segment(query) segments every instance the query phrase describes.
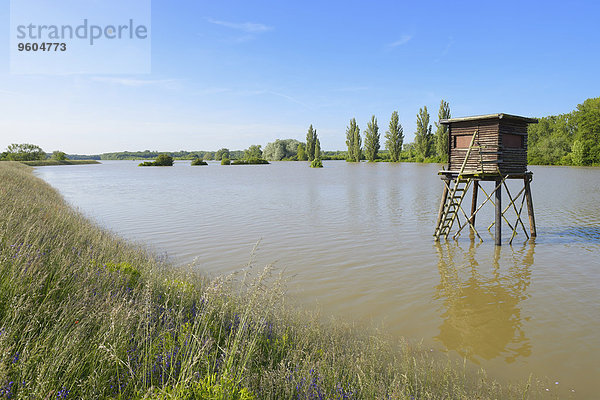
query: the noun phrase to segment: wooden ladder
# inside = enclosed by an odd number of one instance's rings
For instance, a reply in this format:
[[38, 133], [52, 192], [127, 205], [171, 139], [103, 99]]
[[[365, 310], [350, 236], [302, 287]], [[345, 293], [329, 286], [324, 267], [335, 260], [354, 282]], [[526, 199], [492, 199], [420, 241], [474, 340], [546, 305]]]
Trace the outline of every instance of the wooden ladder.
[[[461, 208], [462, 202], [473, 180], [472, 178], [464, 175], [464, 171], [466, 167], [468, 158], [475, 147], [481, 150], [480, 146], [474, 146], [476, 138], [479, 136], [479, 128], [474, 133], [460, 170], [456, 179], [443, 182], [446, 186], [445, 190], [446, 196], [443, 202], [434, 235], [436, 242], [443, 235], [446, 240], [455, 221], [460, 225], [460, 221], [458, 218], [458, 213]], [[467, 223], [470, 223], [467, 217]]]
[[434, 236], [438, 241], [442, 234], [446, 240], [455, 221], [457, 221], [460, 227], [460, 222], [458, 219], [458, 213], [465, 195], [472, 181], [470, 178], [457, 178], [456, 181], [450, 181], [444, 184], [448, 185], [448, 194], [446, 197], [441, 217], [435, 231]]

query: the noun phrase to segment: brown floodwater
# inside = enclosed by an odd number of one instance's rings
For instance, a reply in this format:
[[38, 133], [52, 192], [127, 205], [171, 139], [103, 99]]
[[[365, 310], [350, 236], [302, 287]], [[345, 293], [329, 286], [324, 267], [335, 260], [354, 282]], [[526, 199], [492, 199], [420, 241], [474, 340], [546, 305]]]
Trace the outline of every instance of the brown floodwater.
[[[324, 169], [312, 169], [300, 162], [279, 162], [263, 166], [222, 166], [212, 162], [206, 167], [190, 167], [188, 162], [177, 162], [173, 168], [137, 168], [137, 162], [107, 161], [100, 165], [36, 168], [36, 173], [60, 191], [67, 200], [95, 221], [129, 240], [142, 242], [180, 264], [195, 262], [195, 267], [212, 276], [237, 271], [247, 264], [254, 245], [260, 241], [255, 257], [255, 265], [274, 264], [289, 277], [288, 293], [300, 303], [319, 307], [322, 313], [385, 326], [393, 334], [423, 341], [424, 345], [470, 361], [501, 380], [527, 379], [530, 374], [549, 377], [548, 393], [564, 397], [593, 398], [600, 392], [600, 168], [530, 167], [534, 174], [532, 189], [539, 237], [528, 241], [521, 230], [509, 246], [511, 231], [503, 225], [504, 246], [497, 247], [487, 229], [493, 218], [493, 207], [487, 204], [478, 215], [477, 228], [484, 241], [471, 240], [467, 231], [456, 240], [435, 242], [432, 237], [442, 190], [437, 164], [324, 162]], [[523, 182], [510, 182], [511, 194], [518, 193]], [[515, 215], [507, 217], [512, 225], [517, 222]], [[484, 183], [483, 189], [489, 192], [492, 188]]]

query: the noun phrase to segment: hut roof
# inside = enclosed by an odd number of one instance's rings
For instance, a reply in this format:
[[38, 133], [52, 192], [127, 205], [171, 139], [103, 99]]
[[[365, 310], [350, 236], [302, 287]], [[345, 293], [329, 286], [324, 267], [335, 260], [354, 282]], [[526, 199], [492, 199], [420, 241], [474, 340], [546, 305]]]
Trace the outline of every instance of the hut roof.
[[537, 119], [502, 113], [495, 114], [491, 114], [475, 116], [462, 117], [458, 118], [444, 119], [439, 122], [442, 124], [448, 124], [457, 122], [474, 121], [482, 120], [499, 119], [507, 119], [514, 120], [527, 123], [537, 123], [538, 121]]

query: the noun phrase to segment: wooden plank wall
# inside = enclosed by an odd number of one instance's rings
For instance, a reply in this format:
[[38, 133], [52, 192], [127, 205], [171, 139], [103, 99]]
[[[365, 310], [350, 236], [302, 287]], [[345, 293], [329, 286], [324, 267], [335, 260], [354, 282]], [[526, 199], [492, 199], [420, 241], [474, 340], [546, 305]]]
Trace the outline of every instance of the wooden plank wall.
[[[459, 171], [466, 155], [471, 139], [475, 131], [479, 128], [479, 145], [484, 147], [483, 152], [496, 152], [500, 154], [485, 154], [481, 157], [486, 161], [495, 161], [500, 160], [498, 164], [490, 163], [484, 163], [485, 171], [492, 173], [496, 171], [497, 164], [501, 173], [524, 173], [527, 169], [527, 123], [508, 119], [491, 119], [489, 120], [466, 121], [451, 123], [449, 127], [449, 171]], [[470, 155], [465, 168], [465, 172], [482, 172], [479, 151], [474, 149]], [[502, 141], [502, 134], [523, 136], [523, 148], [518, 147], [504, 147]], [[514, 146], [515, 141], [513, 136], [509, 144]]]
[[[459, 171], [466, 155], [471, 139], [476, 130], [479, 129], [479, 144], [488, 147], [487, 151], [498, 151], [499, 139], [499, 120], [481, 120], [479, 121], [465, 121], [450, 124], [450, 146], [449, 169], [452, 171]], [[470, 172], [475, 172], [481, 170], [480, 156], [478, 151], [472, 151], [466, 165], [465, 171]], [[494, 154], [485, 154], [482, 159], [486, 160], [493, 161], [498, 159], [498, 155]], [[495, 169], [495, 164], [485, 164], [485, 168], [491, 170]], [[457, 136], [456, 141], [457, 147], [453, 147], [455, 143], [454, 136]], [[460, 144], [468, 143], [463, 148]], [[469, 138], [461, 138], [461, 136], [466, 136]]]
[[525, 173], [527, 169], [527, 123], [508, 119], [502, 119], [499, 126], [500, 138], [500, 144], [503, 145], [502, 140], [503, 134], [523, 136], [523, 147], [521, 148], [502, 146], [502, 161], [500, 164], [500, 169], [502, 173]]

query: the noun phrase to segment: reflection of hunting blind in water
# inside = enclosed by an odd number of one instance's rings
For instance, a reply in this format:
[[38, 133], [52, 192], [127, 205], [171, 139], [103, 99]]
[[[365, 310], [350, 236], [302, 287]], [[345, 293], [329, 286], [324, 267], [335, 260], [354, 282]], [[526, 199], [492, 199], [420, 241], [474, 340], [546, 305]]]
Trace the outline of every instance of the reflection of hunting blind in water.
[[[448, 125], [448, 168], [439, 172], [444, 186], [434, 237], [438, 240], [443, 236], [447, 240], [455, 221], [459, 227], [453, 237], [456, 238], [467, 225], [481, 241], [481, 237], [475, 228], [475, 215], [488, 201], [495, 205], [495, 220], [487, 229], [495, 225], [495, 243], [501, 245], [501, 221], [505, 221], [512, 232], [510, 242], [511, 244], [520, 226], [528, 239], [529, 235], [521, 218], [525, 202], [527, 203], [531, 236], [536, 237], [535, 221], [530, 186], [533, 174], [527, 170], [527, 126], [531, 123], [537, 123], [536, 119], [522, 117], [505, 114], [492, 114], [488, 115], [442, 120], [441, 124]], [[522, 179], [525, 185], [516, 196], [511, 195], [506, 179]], [[463, 200], [472, 186], [471, 213], [467, 214], [462, 207]], [[510, 201], [506, 207], [502, 209], [502, 190], [503, 186]], [[480, 183], [484, 181], [494, 182], [490, 193], [486, 192]], [[486, 197], [481, 204], [477, 203], [479, 189]], [[513, 224], [506, 216], [509, 211], [517, 217]]]

